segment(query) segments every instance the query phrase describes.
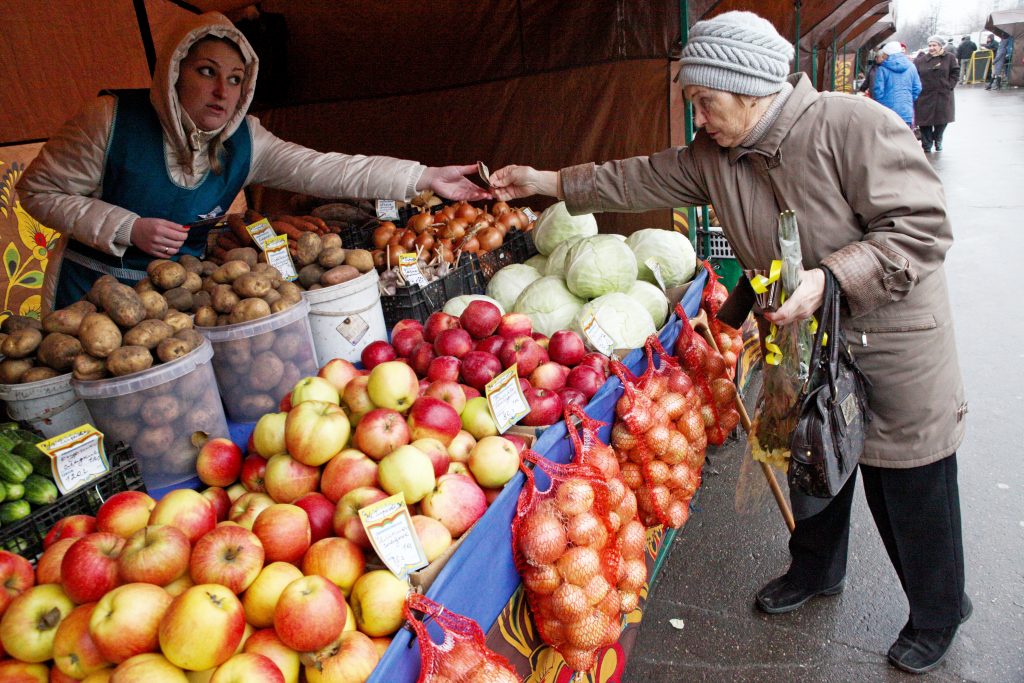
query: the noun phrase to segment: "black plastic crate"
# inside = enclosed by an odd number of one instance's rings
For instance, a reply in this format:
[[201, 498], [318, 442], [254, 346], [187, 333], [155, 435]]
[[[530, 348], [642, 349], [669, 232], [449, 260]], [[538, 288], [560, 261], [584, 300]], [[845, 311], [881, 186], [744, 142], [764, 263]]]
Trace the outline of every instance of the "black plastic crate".
[[508, 265], [516, 263], [522, 263], [538, 252], [534, 244], [532, 232], [521, 232], [517, 230], [509, 230], [503, 243], [500, 247], [489, 252], [479, 254], [475, 256], [479, 261], [481, 272], [485, 282], [489, 281], [497, 271]]
[[112, 464], [111, 470], [87, 485], [60, 497], [50, 505], [36, 509], [26, 518], [0, 528], [0, 548], [16, 553], [34, 562], [42, 554], [44, 538], [56, 522], [65, 517], [79, 514], [94, 515], [106, 499], [118, 492], [130, 490], [146, 491], [138, 463], [128, 445], [122, 443], [115, 445], [107, 457]]
[[454, 297], [467, 294], [483, 294], [485, 290], [485, 281], [481, 271], [479, 261], [475, 258], [463, 257], [461, 265], [449, 271], [447, 275], [422, 287], [418, 285], [399, 287], [394, 295], [382, 295], [381, 300], [386, 326], [391, 329], [401, 319], [414, 319], [424, 323], [430, 314], [441, 309], [448, 300]]

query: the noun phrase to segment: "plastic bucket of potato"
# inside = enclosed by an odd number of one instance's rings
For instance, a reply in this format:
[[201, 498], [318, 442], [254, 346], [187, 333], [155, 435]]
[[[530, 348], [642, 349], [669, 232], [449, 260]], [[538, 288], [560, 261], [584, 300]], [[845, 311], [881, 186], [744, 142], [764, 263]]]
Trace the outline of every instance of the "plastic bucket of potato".
[[303, 292], [303, 296], [310, 304], [310, 324], [318, 363], [321, 367], [336, 357], [358, 363], [363, 349], [373, 341], [388, 339], [378, 286], [379, 278], [376, 270], [371, 270], [348, 282]]
[[47, 379], [23, 384], [0, 384], [0, 399], [6, 403], [9, 417], [15, 420], [27, 423], [47, 437], [56, 436], [81, 425], [91, 422], [92, 418], [84, 402], [76, 395], [71, 383], [72, 374], [68, 373]]
[[198, 331], [212, 343], [214, 371], [228, 417], [234, 422], [253, 422], [266, 413], [276, 412], [280, 401], [302, 377], [314, 375], [319, 371], [309, 320], [309, 303], [304, 299], [293, 306], [280, 312], [252, 321], [215, 327], [196, 327]]
[[71, 383], [77, 395], [84, 400], [95, 421], [95, 426], [103, 432], [108, 443], [124, 442], [130, 445], [139, 463], [143, 478], [149, 490], [172, 487], [195, 477], [195, 462], [203, 435], [210, 437], [229, 437], [228, 428], [212, 365], [214, 352], [211, 344], [205, 341], [200, 346], [178, 359], [141, 371], [114, 378], [88, 381], [73, 379]]

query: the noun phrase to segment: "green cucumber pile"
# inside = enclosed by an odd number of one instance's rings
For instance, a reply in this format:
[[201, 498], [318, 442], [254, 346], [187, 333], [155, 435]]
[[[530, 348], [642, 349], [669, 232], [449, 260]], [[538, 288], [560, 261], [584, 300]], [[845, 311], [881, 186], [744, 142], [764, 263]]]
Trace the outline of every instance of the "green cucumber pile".
[[20, 428], [17, 423], [1, 423], [0, 428], [0, 527], [19, 521], [29, 516], [34, 508], [45, 506], [56, 501], [59, 492], [52, 478], [51, 460], [35, 446], [42, 439], [36, 435]]

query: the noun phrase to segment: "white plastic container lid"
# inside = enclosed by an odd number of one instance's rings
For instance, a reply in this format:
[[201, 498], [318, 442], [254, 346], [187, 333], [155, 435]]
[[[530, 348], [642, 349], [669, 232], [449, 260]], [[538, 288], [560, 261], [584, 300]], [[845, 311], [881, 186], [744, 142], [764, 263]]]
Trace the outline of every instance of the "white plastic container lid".
[[310, 308], [309, 302], [303, 298], [298, 303], [287, 309], [256, 320], [215, 327], [195, 327], [198, 331], [212, 343], [219, 343], [253, 337], [263, 333], [273, 331], [287, 326], [308, 316]]
[[213, 356], [213, 348], [209, 341], [205, 339], [201, 345], [181, 358], [140, 371], [119, 377], [97, 380], [82, 380], [72, 379], [71, 383], [78, 395], [84, 399], [101, 399], [133, 394], [180, 378], [190, 373], [198, 366], [209, 362]]
[[358, 292], [369, 288], [378, 289], [379, 274], [373, 269], [349, 281], [335, 285], [324, 287], [314, 290], [306, 290], [302, 292], [303, 299], [312, 304], [318, 304], [333, 301], [346, 296], [353, 292]]
[[28, 383], [10, 384], [0, 384], [0, 399], [5, 401], [33, 399], [54, 395], [68, 390], [70, 386], [71, 373], [69, 372], [51, 378]]

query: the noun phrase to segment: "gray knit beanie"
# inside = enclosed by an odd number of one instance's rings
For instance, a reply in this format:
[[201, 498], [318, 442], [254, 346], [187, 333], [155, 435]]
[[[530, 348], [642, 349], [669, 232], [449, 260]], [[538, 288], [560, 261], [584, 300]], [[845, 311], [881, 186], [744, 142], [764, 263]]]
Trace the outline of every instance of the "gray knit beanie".
[[680, 80], [683, 86], [697, 85], [738, 94], [764, 96], [776, 93], [781, 90], [790, 71], [790, 62], [794, 55], [794, 47], [779, 34], [770, 22], [753, 13], [744, 11], [731, 11], [694, 24], [689, 33], [689, 40], [683, 49], [681, 58]]

